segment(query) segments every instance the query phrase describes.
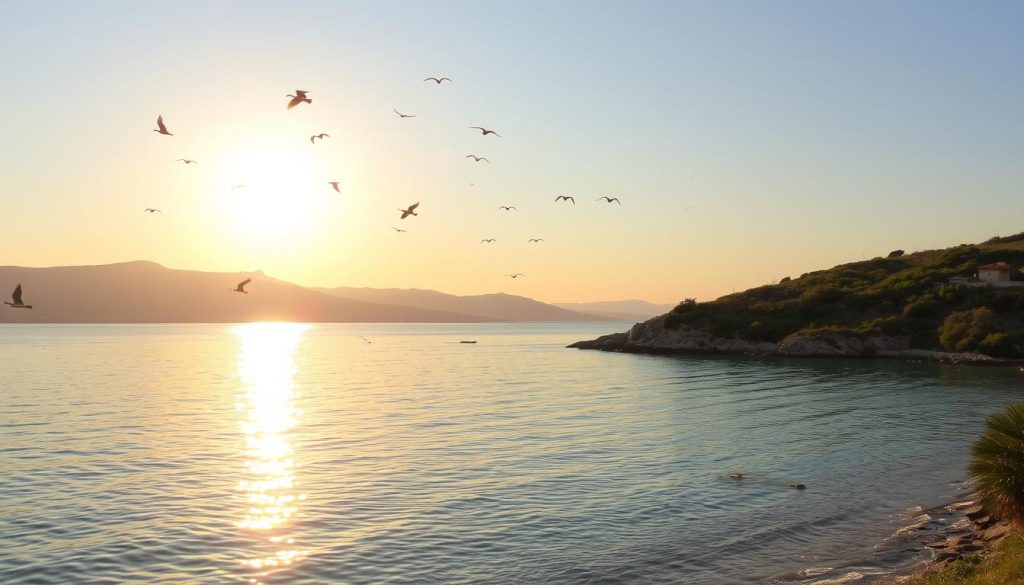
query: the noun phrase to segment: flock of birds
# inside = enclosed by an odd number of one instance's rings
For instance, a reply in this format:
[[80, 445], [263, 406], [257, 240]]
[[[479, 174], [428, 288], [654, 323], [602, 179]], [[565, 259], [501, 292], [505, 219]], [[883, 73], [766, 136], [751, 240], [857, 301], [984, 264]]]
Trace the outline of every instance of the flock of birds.
[[[290, 110], [302, 104], [313, 104], [308, 90], [295, 90], [295, 94], [287, 94], [288, 101], [286, 107]], [[32, 305], [25, 304], [22, 299], [22, 287], [19, 283], [12, 294], [12, 302], [4, 301], [9, 307], [19, 309], [31, 309]], [[403, 209], [396, 210], [400, 213], [399, 220], [404, 220], [411, 216], [419, 216], [416, 211], [420, 204], [416, 202]], [[157, 127], [153, 131], [166, 136], [175, 136], [168, 130], [161, 113], [156, 120]], [[469, 129], [479, 130], [482, 136], [492, 135], [499, 138], [501, 134], [492, 129], [480, 126], [470, 126]], [[237, 293], [248, 294], [244, 287], [251, 283], [251, 279], [246, 279], [230, 290]], [[433, 82], [437, 85], [453, 81], [448, 77], [426, 77], [423, 82]], [[464, 157], [476, 163], [484, 162], [489, 164], [490, 160], [486, 157], [473, 154], [469, 154]], [[560, 195], [554, 198], [555, 203], [562, 201], [576, 205], [575, 197], [568, 195]], [[315, 145], [317, 140], [323, 140], [331, 136], [326, 133], [319, 133], [309, 137], [311, 144]], [[595, 200], [621, 205], [621, 201], [616, 197], [602, 196]], [[326, 181], [335, 192], [341, 193], [340, 181]], [[393, 108], [394, 112], [402, 119], [418, 117], [416, 114], [407, 114]], [[500, 205], [497, 210], [508, 212], [518, 211], [516, 207], [511, 205]], [[176, 161], [188, 165], [199, 165], [198, 160], [182, 158]], [[144, 213], [163, 213], [159, 208], [144, 208]], [[527, 243], [536, 244], [543, 242], [544, 238], [530, 238]], [[481, 239], [481, 244], [490, 244], [498, 241], [494, 238]], [[516, 279], [526, 274], [518, 273], [504, 275], [512, 279]], [[234, 191], [245, 189], [245, 185], [236, 185], [230, 189]], [[407, 230], [392, 226], [396, 233], [406, 233]]]

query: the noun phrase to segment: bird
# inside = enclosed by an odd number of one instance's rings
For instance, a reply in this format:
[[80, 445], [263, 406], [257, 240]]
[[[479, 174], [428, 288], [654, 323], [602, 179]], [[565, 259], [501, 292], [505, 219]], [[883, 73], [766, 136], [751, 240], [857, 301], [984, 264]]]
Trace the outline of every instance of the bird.
[[483, 239], [482, 238], [481, 243], [491, 243], [496, 242], [496, 239], [492, 238], [487, 238], [489, 239]]
[[501, 137], [501, 135], [496, 132], [492, 130], [481, 127], [468, 127], [472, 129], [477, 129], [481, 131], [482, 135], [494, 134], [496, 136]]
[[328, 134], [324, 133], [319, 133], [321, 134], [311, 136], [310, 139], [311, 143], [315, 145], [315, 139], [322, 139], [330, 137]]
[[178, 159], [176, 160], [185, 163], [186, 165], [191, 164], [197, 164], [199, 163], [195, 160], [191, 159]]
[[620, 205], [621, 205], [621, 203], [617, 197], [613, 197], [603, 196], [595, 200], [599, 201], [603, 199], [610, 203], [613, 201]]
[[331, 181], [327, 183], [332, 186], [332, 187], [335, 191], [340, 193], [339, 185], [340, 181]]
[[287, 108], [291, 109], [303, 102], [311, 104], [312, 99], [307, 97], [307, 91], [303, 90], [295, 90], [295, 95], [289, 94], [285, 97], [292, 98], [288, 103]]
[[372, 341], [371, 341], [364, 336], [360, 336], [361, 339], [368, 344], [372, 344]]
[[466, 156], [465, 158], [473, 158], [475, 162], [485, 161], [485, 162], [489, 163], [489, 159], [485, 157], [478, 156], [471, 154]]
[[245, 286], [251, 282], [252, 278], [247, 278], [236, 285], [235, 289], [229, 289], [235, 292], [241, 293], [248, 294], [246, 290], [245, 291]]
[[525, 274], [519, 273], [514, 273], [516, 274], [511, 274], [505, 275], [505, 276], [515, 279], [521, 276], [525, 276]]
[[158, 115], [157, 122], [158, 128], [153, 130], [154, 131], [164, 135], [168, 135], [173, 136], [173, 134], [168, 131], [162, 119], [162, 115]]
[[545, 240], [542, 238], [532, 238], [528, 240], [528, 243], [537, 243], [542, 242]]
[[400, 219], [405, 219], [408, 215], [419, 216], [414, 210], [419, 206], [419, 202], [410, 205], [407, 209], [398, 209], [401, 213]]
[[243, 184], [233, 186], [230, 190], [232, 191], [243, 190], [247, 187]]
[[392, 229], [396, 231], [398, 233], [406, 233], [407, 231], [408, 230], [398, 228], [393, 226], [392, 225]]
[[447, 81], [451, 82], [452, 80], [450, 78], [446, 77], [436, 78], [438, 77], [429, 77], [423, 80], [426, 82], [427, 81], [433, 81], [437, 84], [440, 85], [443, 81]]
[[735, 480], [739, 480], [743, 479], [743, 474], [739, 472], [734, 473], [730, 474], [730, 478]]
[[3, 301], [3, 302], [12, 308], [16, 308], [33, 309], [32, 305], [27, 305], [23, 303], [22, 296], [22, 287], [20, 283], [19, 283], [14, 290], [12, 294], [12, 302]]
[[408, 118], [415, 117], [418, 115], [414, 115], [404, 114], [398, 111], [397, 109], [393, 108], [393, 111], [402, 118]]
[[161, 213], [163, 212], [159, 209], [153, 208], [148, 208], [144, 209], [144, 212], [147, 212], [151, 214], [154, 213]]
[[498, 210], [513, 211], [518, 210], [513, 206], [502, 205], [504, 206], [499, 206]]
[[574, 197], [570, 196], [567, 196], [561, 195], [555, 198], [555, 202], [559, 202], [557, 201], [562, 200], [568, 201], [575, 205], [575, 201]]

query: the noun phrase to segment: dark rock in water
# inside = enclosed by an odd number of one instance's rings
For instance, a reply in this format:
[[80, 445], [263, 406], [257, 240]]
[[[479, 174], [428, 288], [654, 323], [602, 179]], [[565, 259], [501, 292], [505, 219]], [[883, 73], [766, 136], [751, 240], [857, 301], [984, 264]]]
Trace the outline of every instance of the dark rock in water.
[[973, 520], [987, 515], [981, 505], [969, 508], [965, 511], [965, 515], [969, 518]]
[[735, 480], [739, 480], [743, 479], [743, 474], [741, 473], [734, 473], [730, 475], [730, 478]]
[[939, 540], [935, 541], [924, 544], [927, 548], [940, 549], [947, 547], [947, 540]]
[[799, 483], [788, 483], [787, 487], [800, 490], [806, 489], [806, 485]]

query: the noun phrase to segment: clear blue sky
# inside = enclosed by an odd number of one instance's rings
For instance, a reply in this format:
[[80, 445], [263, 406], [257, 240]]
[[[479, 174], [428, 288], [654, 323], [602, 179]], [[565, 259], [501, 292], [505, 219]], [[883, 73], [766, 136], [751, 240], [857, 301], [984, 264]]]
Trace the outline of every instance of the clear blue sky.
[[[436, 288], [464, 294], [505, 290], [555, 302], [635, 297], [670, 303], [688, 295], [706, 298], [898, 248], [920, 250], [1024, 231], [1024, 2], [251, 2], [1, 2], [0, 18], [0, 130], [1, 264], [56, 265], [151, 259], [173, 267], [213, 270], [258, 269], [301, 284]], [[246, 217], [250, 232], [231, 222], [232, 210], [250, 202], [225, 193], [228, 184], [249, 180], [269, 160], [290, 160], [269, 181], [292, 181], [299, 172], [317, 176], [291, 193], [274, 195], [294, 216], [275, 226], [266, 203]], [[421, 200], [422, 216], [407, 221], [410, 234], [394, 234], [395, 208]], [[315, 103], [285, 112], [285, 92], [309, 89]], [[329, 177], [342, 179], [348, 190], [341, 196], [313, 192]], [[151, 133], [157, 112], [167, 117], [174, 138]], [[309, 132], [331, 132], [333, 141], [306, 150]], [[469, 125], [494, 126], [503, 138], [475, 136]], [[448, 75], [456, 82], [440, 87], [420, 82], [427, 75]], [[578, 196], [575, 210], [552, 203], [562, 193]], [[598, 206], [597, 195], [619, 195], [622, 207]], [[492, 159], [486, 168], [463, 160], [472, 151]], [[182, 169], [179, 157], [200, 159], [199, 169]], [[398, 120], [391, 107], [420, 114], [416, 119]], [[505, 202], [520, 207], [517, 216], [494, 211]], [[148, 205], [163, 208], [163, 217], [140, 216]], [[545, 237], [544, 249], [526, 247], [528, 237]], [[500, 247], [480, 248], [483, 237], [498, 237]], [[513, 283], [501, 274], [528, 273]]]

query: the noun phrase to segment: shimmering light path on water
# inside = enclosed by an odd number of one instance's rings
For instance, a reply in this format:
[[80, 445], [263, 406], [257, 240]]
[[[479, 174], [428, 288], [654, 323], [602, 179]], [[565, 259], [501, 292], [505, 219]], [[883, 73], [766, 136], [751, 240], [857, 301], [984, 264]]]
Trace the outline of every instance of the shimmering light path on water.
[[[775, 360], [745, 358], [665, 358], [567, 350], [564, 344], [625, 326], [604, 324], [3, 326], [0, 334], [0, 583], [146, 583], [729, 583], [807, 582], [859, 573], [870, 576], [914, 561], [913, 535], [891, 539], [911, 507], [937, 505], [957, 493], [969, 445], [988, 414], [1024, 396], [1024, 376], [1013, 368], [969, 368], [881, 361]], [[803, 492], [784, 487], [794, 481], [808, 485]], [[744, 481], [727, 479], [732, 471], [743, 471]]]

